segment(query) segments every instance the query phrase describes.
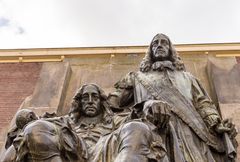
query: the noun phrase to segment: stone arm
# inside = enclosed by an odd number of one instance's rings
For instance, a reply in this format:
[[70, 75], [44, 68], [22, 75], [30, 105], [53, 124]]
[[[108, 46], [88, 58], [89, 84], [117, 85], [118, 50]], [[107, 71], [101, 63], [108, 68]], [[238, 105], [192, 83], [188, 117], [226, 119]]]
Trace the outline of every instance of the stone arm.
[[218, 111], [216, 107], [210, 98], [207, 93], [201, 85], [198, 80], [194, 78], [192, 81], [192, 87], [193, 103], [196, 109], [199, 113], [202, 118], [210, 130], [213, 130], [220, 122], [221, 124], [221, 118]]

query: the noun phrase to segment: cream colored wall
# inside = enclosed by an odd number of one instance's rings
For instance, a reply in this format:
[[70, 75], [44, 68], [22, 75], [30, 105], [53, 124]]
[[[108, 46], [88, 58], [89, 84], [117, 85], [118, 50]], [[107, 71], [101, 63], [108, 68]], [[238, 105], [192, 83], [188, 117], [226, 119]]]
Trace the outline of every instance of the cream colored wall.
[[[66, 114], [69, 110], [72, 97], [78, 88], [82, 85], [88, 83], [95, 83], [99, 85], [108, 93], [114, 90], [113, 86], [118, 80], [131, 71], [137, 71], [140, 62], [144, 56], [147, 46], [137, 46], [135, 47], [104, 47], [82, 48], [43, 49], [10, 50], [0, 50], [0, 62], [6, 62], [9, 60], [13, 62], [45, 62], [42, 71], [41, 70], [39, 81], [31, 98], [30, 98], [24, 102], [23, 106], [28, 106], [33, 110], [39, 114], [43, 113], [45, 111], [56, 111], [61, 115]], [[208, 65], [209, 61], [223, 69], [231, 69], [236, 64], [236, 60], [233, 56], [238, 56], [240, 53], [240, 44], [204, 44], [200, 45], [176, 45], [177, 50], [185, 63], [187, 70], [199, 79], [215, 102], [218, 101], [217, 95], [212, 82], [211, 74], [209, 71]], [[220, 102], [220, 108], [226, 117], [231, 117], [234, 112], [235, 114], [234, 119], [233, 119], [239, 129], [240, 125], [239, 119], [240, 115], [239, 107], [235, 103], [231, 106], [232, 110], [238, 109], [229, 114], [229, 107], [225, 108]], [[48, 100], [43, 99], [47, 96]], [[50, 91], [49, 87], [54, 90]]]

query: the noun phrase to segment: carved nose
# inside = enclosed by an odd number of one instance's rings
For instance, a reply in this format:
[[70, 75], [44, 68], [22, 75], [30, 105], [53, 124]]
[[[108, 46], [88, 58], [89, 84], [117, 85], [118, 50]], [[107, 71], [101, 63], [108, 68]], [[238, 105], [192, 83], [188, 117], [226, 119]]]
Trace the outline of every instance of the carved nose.
[[157, 48], [158, 49], [163, 49], [162, 45], [160, 43]]
[[89, 97], [89, 102], [92, 103], [93, 101], [93, 99], [91, 95]]

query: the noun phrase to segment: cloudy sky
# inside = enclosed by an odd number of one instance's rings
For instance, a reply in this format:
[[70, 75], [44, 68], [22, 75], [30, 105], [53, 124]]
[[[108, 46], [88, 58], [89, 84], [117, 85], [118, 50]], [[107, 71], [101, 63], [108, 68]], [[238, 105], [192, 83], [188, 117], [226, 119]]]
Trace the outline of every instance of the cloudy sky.
[[167, 34], [175, 44], [190, 43], [211, 43], [240, 42], [240, 0], [0, 0], [0, 48], [30, 48], [53, 47], [74, 47], [97, 46], [130, 45], [147, 45], [155, 34], [161, 32]]

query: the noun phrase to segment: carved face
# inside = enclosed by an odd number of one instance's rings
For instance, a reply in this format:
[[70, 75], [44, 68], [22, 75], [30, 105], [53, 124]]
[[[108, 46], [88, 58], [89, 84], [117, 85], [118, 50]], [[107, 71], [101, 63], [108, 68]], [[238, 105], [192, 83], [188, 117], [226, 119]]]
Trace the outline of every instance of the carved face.
[[82, 105], [81, 110], [81, 111], [85, 116], [94, 117], [100, 114], [101, 110], [101, 106], [100, 103], [101, 103], [100, 99], [100, 95], [97, 88], [96, 87], [92, 85], [87, 85], [89, 86], [84, 87], [81, 100]]
[[170, 44], [168, 40], [165, 36], [160, 34], [161, 35], [156, 35], [153, 40], [151, 46], [152, 53], [152, 57], [154, 62], [157, 61], [161, 61], [168, 60], [168, 59], [170, 55], [169, 50], [170, 48]]

